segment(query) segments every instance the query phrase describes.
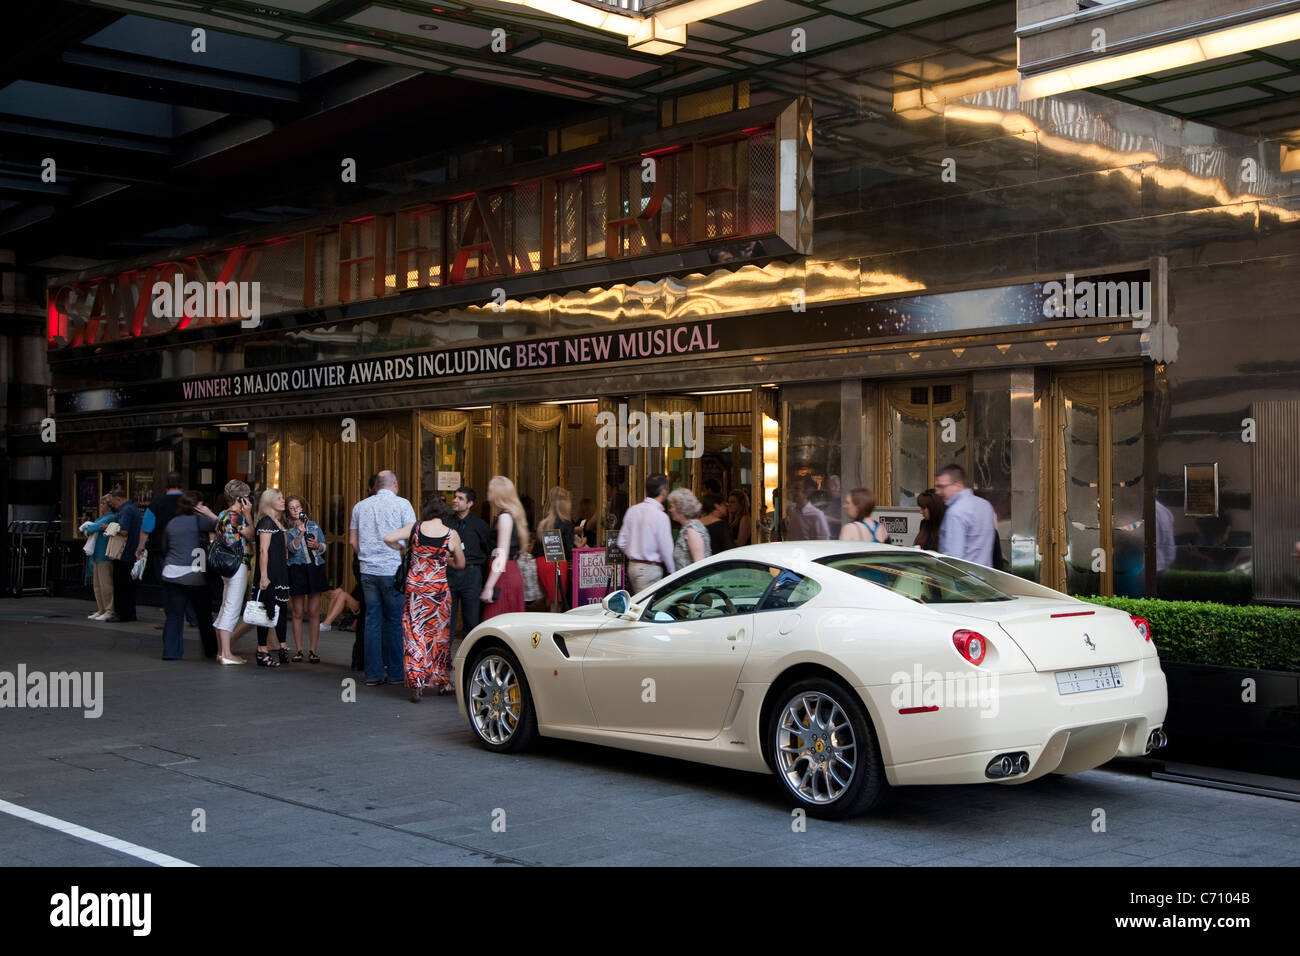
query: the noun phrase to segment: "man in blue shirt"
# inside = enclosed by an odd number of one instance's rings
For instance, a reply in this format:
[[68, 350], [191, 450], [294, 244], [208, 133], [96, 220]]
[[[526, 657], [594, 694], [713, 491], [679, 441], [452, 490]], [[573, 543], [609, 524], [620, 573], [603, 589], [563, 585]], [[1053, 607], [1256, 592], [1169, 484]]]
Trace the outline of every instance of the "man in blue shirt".
[[117, 515], [117, 521], [121, 528], [120, 535], [125, 537], [127, 543], [118, 559], [113, 562], [114, 602], [116, 617], [105, 619], [110, 621], [131, 622], [136, 620], [136, 583], [131, 576], [131, 571], [136, 559], [135, 551], [130, 545], [138, 540], [142, 522], [141, 512], [129, 498], [121, 486], [116, 486], [110, 492], [111, 503]]
[[934, 487], [946, 506], [939, 532], [938, 552], [992, 568], [996, 536], [996, 515], [993, 507], [987, 500], [977, 497], [971, 489], [967, 488], [965, 472], [960, 466], [953, 464], [943, 468], [936, 477]]
[[361, 501], [353, 508], [350, 526], [350, 544], [359, 558], [361, 585], [365, 600], [365, 648], [364, 655], [366, 684], [372, 686], [387, 682], [402, 685], [404, 678], [404, 651], [402, 631], [403, 594], [396, 588], [394, 577], [400, 564], [401, 554], [384, 543], [384, 535], [417, 521], [414, 509], [408, 500], [398, 497], [398, 479], [391, 470], [378, 472], [375, 494]]

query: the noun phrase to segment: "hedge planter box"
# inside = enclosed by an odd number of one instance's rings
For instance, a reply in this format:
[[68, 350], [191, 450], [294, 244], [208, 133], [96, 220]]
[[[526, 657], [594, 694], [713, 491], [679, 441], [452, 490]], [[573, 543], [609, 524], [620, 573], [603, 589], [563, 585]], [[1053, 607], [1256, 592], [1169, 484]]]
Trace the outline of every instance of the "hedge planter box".
[[[1168, 684], [1169, 708], [1165, 726], [1169, 745], [1152, 756], [1181, 762], [1300, 779], [1300, 673], [1161, 661]], [[1250, 701], [1249, 682], [1253, 682], [1253, 702]]]

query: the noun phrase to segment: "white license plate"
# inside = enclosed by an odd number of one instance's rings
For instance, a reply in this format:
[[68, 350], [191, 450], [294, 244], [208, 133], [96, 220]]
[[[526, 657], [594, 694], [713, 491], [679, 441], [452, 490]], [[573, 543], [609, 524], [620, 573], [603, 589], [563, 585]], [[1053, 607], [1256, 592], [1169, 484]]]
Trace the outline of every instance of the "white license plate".
[[1064, 695], [1122, 687], [1122, 681], [1119, 666], [1108, 666], [1056, 672], [1059, 693]]

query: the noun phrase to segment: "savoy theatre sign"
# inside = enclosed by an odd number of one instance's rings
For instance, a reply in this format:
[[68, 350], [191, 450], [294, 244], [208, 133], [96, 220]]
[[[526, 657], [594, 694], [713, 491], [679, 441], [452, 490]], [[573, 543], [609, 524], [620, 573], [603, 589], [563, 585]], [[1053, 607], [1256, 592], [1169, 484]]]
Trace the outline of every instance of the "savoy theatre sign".
[[811, 182], [811, 112], [805, 101], [796, 101], [759, 126], [639, 148], [616, 159], [574, 168], [554, 169], [558, 156], [534, 178], [425, 199], [379, 213], [220, 250], [182, 255], [106, 275], [79, 275], [55, 281], [48, 290], [48, 346], [53, 349], [95, 345], [236, 322], [255, 329], [264, 317], [397, 296], [409, 291], [521, 276], [582, 263], [653, 255], [721, 241], [777, 239], [776, 246], [797, 254], [811, 251], [812, 198], [799, 184]]

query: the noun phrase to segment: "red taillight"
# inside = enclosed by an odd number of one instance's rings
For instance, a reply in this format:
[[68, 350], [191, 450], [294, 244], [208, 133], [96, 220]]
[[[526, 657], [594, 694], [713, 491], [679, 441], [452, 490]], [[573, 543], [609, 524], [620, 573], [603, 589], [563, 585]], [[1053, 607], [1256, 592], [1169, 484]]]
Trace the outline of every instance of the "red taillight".
[[1151, 628], [1149, 623], [1145, 618], [1135, 615], [1130, 615], [1132, 622], [1147, 643], [1151, 641]]
[[961, 655], [972, 664], [978, 666], [984, 658], [987, 647], [986, 639], [979, 633], [971, 630], [961, 629], [953, 633], [953, 643]]

